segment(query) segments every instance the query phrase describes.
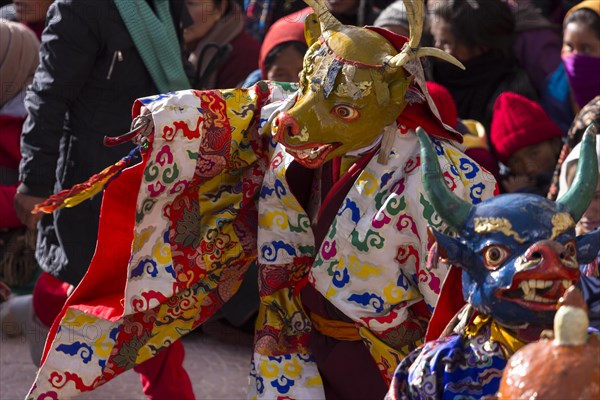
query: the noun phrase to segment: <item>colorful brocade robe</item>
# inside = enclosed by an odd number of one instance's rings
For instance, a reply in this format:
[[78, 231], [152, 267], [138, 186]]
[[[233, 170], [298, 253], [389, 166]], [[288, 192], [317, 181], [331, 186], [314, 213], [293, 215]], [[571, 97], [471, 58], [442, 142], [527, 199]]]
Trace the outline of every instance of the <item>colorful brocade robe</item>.
[[[248, 398], [324, 398], [322, 382], [308, 342], [313, 327], [300, 302], [299, 289], [308, 281], [332, 304], [352, 319], [387, 383], [391, 381], [396, 366], [411, 349], [390, 347], [399, 325], [407, 319], [407, 307], [422, 301], [432, 310], [448, 269], [443, 265], [427, 268], [428, 224], [443, 231], [447, 230], [425, 196], [420, 175], [419, 141], [413, 131], [400, 126], [386, 166], [378, 163], [376, 156], [364, 167], [342, 203], [320, 248], [316, 248], [310, 217], [291, 192], [285, 173], [294, 159], [269, 137], [271, 115], [288, 105], [293, 86], [261, 82], [251, 88], [216, 91], [185, 91], [144, 98], [135, 103], [138, 113], [142, 104], [151, 111], [155, 128], [141, 163], [125, 170], [105, 188], [97, 249], [88, 273], [69, 300], [50, 333], [42, 365], [28, 398], [52, 397], [68, 398], [96, 387], [149, 358], [202, 323], [236, 292], [249, 265], [258, 260], [261, 298]], [[449, 188], [466, 200], [475, 204], [494, 195], [495, 179], [446, 140], [433, 140]]]
[[490, 395], [495, 395], [499, 388], [502, 375], [508, 359], [522, 344], [511, 349], [493, 338], [491, 324], [487, 323], [472, 336], [466, 333], [447, 336], [425, 344], [422, 348], [417, 349], [402, 361], [396, 370], [393, 381], [385, 400], [406, 400], [410, 399], [429, 400], [451, 400], [456, 399], [475, 400]]

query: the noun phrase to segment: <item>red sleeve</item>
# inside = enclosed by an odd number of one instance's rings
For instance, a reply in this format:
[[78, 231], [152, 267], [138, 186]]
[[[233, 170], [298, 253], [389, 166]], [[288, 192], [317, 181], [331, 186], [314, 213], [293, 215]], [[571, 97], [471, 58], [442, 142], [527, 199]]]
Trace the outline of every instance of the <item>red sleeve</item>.
[[429, 324], [425, 339], [427, 341], [429, 341], [437, 339], [454, 316], [466, 303], [463, 298], [462, 291], [462, 270], [458, 267], [452, 265], [444, 281], [438, 301]]

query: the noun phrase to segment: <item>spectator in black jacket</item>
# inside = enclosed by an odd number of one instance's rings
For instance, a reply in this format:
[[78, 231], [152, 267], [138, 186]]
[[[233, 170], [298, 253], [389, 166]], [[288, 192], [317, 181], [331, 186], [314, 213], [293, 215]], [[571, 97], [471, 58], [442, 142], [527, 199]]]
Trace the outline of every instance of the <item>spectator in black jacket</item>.
[[533, 100], [537, 100], [537, 94], [525, 71], [520, 68], [514, 54], [514, 43], [515, 23], [514, 16], [506, 3], [500, 0], [456, 0], [452, 2], [430, 2], [431, 12], [431, 32], [434, 38], [435, 46], [449, 53], [463, 63], [467, 69], [462, 70], [450, 64], [433, 60], [430, 80], [445, 86], [451, 93], [457, 105], [460, 119], [473, 119], [482, 123], [489, 132], [495, 100], [502, 93], [508, 91], [517, 93]]
[[[24, 125], [21, 141], [20, 185], [14, 200], [17, 213], [24, 223], [32, 227], [37, 224], [39, 230], [36, 255], [42, 269], [63, 281], [76, 286], [85, 274], [95, 250], [101, 201], [101, 194], [75, 208], [61, 210], [42, 217], [31, 214], [33, 206], [53, 194], [85, 180], [128, 154], [131, 144], [108, 148], [103, 145], [103, 137], [121, 134], [129, 130], [131, 121], [130, 110], [135, 99], [156, 93], [189, 88], [189, 82], [184, 72], [181, 49], [177, 34], [183, 1], [155, 0], [96, 0], [92, 1], [56, 0], [49, 9], [40, 52], [40, 64], [25, 99], [28, 117]], [[194, 398], [191, 383], [182, 365], [184, 352], [181, 343], [162, 352], [158, 357], [135, 368], [141, 376], [145, 394], [150, 398]]]

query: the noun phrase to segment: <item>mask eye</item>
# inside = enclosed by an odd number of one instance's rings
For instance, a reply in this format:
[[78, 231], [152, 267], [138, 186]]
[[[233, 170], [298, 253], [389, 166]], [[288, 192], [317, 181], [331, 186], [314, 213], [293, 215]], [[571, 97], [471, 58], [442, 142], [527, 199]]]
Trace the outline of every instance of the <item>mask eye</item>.
[[506, 259], [509, 255], [509, 252], [504, 248], [500, 246], [496, 245], [486, 247], [483, 251], [483, 257], [485, 266], [490, 270], [494, 270], [498, 268]]
[[341, 104], [342, 105], [337, 105], [332, 108], [331, 113], [340, 119], [345, 122], [352, 122], [356, 120], [360, 117], [360, 112], [352, 106]]

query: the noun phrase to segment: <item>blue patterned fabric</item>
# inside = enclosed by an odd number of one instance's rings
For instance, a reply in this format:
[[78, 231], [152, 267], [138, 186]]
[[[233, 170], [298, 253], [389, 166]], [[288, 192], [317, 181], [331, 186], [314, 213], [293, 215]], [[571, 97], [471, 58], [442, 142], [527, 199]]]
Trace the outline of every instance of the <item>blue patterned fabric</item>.
[[414, 351], [402, 361], [395, 372], [392, 384], [385, 400], [416, 399], [479, 399], [487, 395], [495, 394], [498, 390], [503, 370], [507, 362], [500, 344], [490, 339], [489, 324], [478, 332], [477, 336], [469, 337], [462, 335], [453, 335], [429, 342]]

